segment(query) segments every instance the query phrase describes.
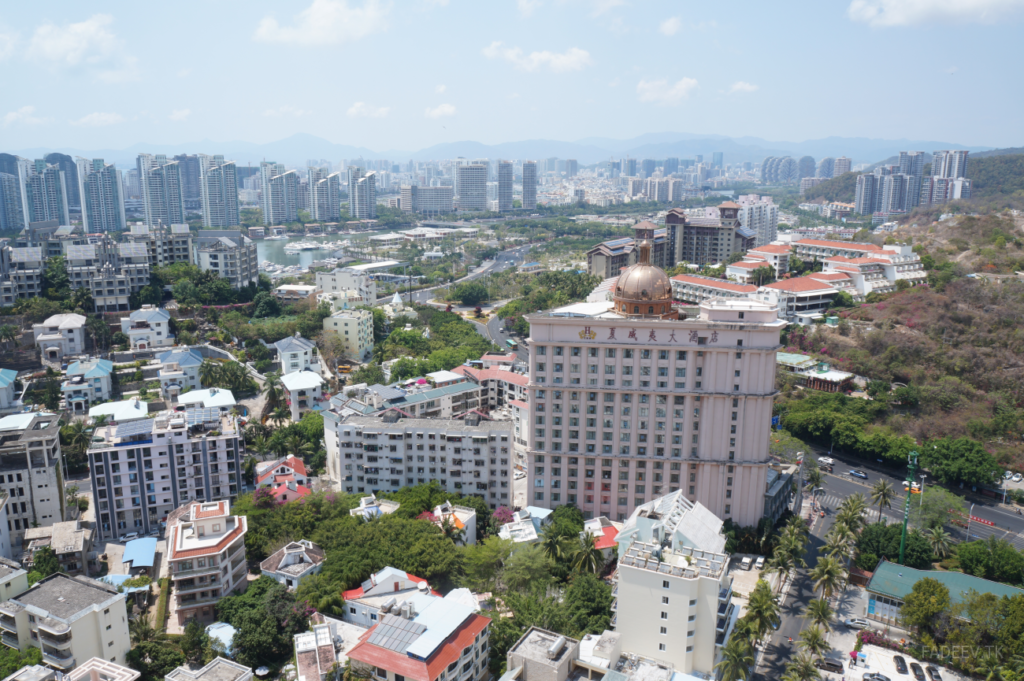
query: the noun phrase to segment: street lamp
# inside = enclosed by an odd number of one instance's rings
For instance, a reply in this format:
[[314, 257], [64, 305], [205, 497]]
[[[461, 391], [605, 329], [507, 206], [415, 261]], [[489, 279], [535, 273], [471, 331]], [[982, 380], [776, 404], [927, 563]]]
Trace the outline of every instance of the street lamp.
[[923, 493], [924, 489], [925, 481], [927, 474], [920, 474], [921, 482], [921, 488], [920, 490], [921, 500], [919, 508], [923, 508]]
[[969, 531], [972, 518], [973, 514], [974, 503], [973, 502], [970, 508], [967, 527], [966, 534], [967, 534], [966, 541], [970, 542], [970, 535]]

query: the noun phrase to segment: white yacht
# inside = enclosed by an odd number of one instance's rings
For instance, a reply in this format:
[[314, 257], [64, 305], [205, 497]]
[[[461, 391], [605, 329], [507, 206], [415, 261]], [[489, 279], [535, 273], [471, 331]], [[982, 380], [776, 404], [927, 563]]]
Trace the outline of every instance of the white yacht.
[[263, 239], [266, 241], [271, 241], [269, 240], [278, 241], [288, 240], [288, 236], [282, 234], [280, 235], [268, 236]]

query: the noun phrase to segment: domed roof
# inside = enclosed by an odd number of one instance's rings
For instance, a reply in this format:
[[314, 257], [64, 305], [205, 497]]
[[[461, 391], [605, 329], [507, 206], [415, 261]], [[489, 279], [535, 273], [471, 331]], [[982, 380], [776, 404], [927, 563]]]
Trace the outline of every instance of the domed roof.
[[672, 296], [672, 289], [669, 277], [663, 270], [651, 264], [640, 262], [628, 268], [619, 276], [615, 289], [615, 298], [619, 298], [625, 301], [659, 301], [670, 300]]

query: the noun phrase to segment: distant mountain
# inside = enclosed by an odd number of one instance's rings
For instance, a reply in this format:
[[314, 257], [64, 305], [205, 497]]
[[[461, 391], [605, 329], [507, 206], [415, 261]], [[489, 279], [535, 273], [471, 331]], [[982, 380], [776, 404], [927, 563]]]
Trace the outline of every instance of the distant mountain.
[[273, 142], [261, 144], [241, 141], [215, 142], [208, 140], [182, 144], [136, 144], [124, 149], [81, 150], [64, 148], [0, 149], [29, 158], [41, 158], [46, 154], [55, 151], [88, 158], [102, 158], [123, 168], [133, 167], [138, 153], [163, 153], [169, 155], [184, 153], [222, 154], [242, 165], [269, 160], [302, 167], [308, 159], [326, 159], [336, 163], [345, 158], [388, 159], [397, 162], [453, 158], [525, 159], [574, 158], [583, 166], [623, 157], [663, 159], [667, 157], [691, 158], [702, 154], [709, 163], [714, 152], [722, 152], [726, 163], [759, 162], [768, 156], [811, 156], [815, 158], [848, 156], [856, 163], [873, 163], [890, 157], [903, 150], [967, 149], [992, 155], [1015, 153], [1020, 149], [993, 150], [989, 147], [970, 147], [948, 142], [831, 137], [801, 142], [770, 141], [755, 137], [730, 137], [712, 134], [662, 132], [646, 134], [623, 140], [600, 137], [590, 137], [571, 142], [539, 139], [518, 141], [492, 145], [471, 141], [443, 143], [416, 151], [394, 150], [376, 151], [360, 146], [333, 143], [314, 135], [301, 133]]
[[996, 156], [1015, 155], [1024, 154], [1024, 147], [1020, 147], [1016, 148], [1009, 148], [995, 149], [971, 154], [969, 158], [984, 158]]

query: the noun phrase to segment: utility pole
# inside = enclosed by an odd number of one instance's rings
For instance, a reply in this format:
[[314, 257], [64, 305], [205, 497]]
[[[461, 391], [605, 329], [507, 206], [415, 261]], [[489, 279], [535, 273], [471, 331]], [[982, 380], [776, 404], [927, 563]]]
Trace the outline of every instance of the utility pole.
[[905, 548], [910, 508], [910, 502], [912, 494], [912, 488], [917, 468], [918, 453], [915, 451], [908, 454], [908, 471], [906, 479], [908, 483], [905, 500], [904, 517], [900, 548], [899, 564], [903, 565], [905, 558]]

